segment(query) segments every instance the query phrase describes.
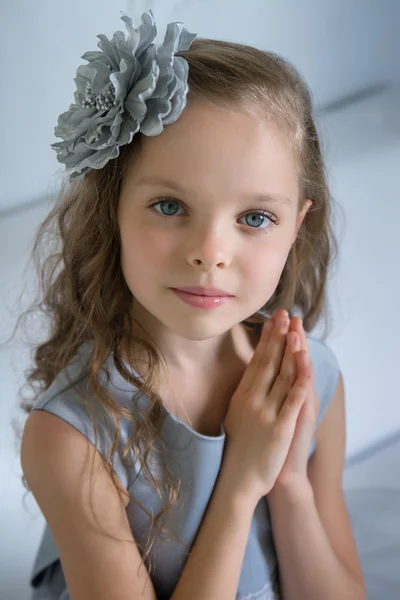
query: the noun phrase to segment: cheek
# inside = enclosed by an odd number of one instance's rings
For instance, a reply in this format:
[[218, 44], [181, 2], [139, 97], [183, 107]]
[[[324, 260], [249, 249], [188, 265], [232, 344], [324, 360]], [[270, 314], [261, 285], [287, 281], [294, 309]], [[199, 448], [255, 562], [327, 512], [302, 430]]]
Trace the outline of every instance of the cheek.
[[242, 266], [242, 279], [244, 283], [243, 287], [248, 291], [243, 293], [247, 298], [251, 313], [255, 312], [269, 301], [276, 289], [286, 262], [289, 250], [286, 245], [273, 243], [265, 246], [258, 252], [251, 252], [251, 255], [246, 257], [247, 259]]
[[165, 235], [161, 232], [150, 228], [140, 227], [121, 228], [121, 264], [124, 275], [129, 285], [134, 283], [139, 280], [143, 283], [151, 278], [162, 270], [168, 259], [171, 253], [171, 236]]
[[288, 251], [286, 247], [280, 247], [275, 244], [271, 244], [271, 246], [267, 246], [258, 252], [251, 251], [251, 255], [244, 260], [245, 277], [252, 286], [274, 285], [274, 290], [278, 283], [288, 255]]

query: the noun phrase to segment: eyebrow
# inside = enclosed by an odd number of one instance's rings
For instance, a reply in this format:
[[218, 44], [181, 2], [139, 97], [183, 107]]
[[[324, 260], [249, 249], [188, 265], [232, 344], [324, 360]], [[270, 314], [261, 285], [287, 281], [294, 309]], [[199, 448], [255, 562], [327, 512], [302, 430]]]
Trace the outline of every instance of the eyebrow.
[[[175, 182], [170, 180], [158, 178], [147, 177], [139, 180], [135, 185], [158, 185], [180, 193], [188, 192], [187, 191], [184, 186], [181, 186]], [[248, 196], [249, 201], [266, 202], [271, 203], [282, 203], [288, 206], [292, 206], [293, 202], [290, 198], [281, 194], [256, 194], [253, 196]]]

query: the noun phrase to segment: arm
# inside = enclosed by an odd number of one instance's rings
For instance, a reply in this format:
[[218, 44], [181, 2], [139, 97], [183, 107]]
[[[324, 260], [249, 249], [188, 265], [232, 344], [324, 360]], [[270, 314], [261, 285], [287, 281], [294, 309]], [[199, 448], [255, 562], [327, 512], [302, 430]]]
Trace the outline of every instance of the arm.
[[225, 600], [235, 600], [243, 561], [253, 515], [257, 502], [246, 495], [237, 492], [237, 486], [233, 487], [227, 471], [222, 468], [198, 533], [181, 576], [172, 596], [171, 600], [208, 600], [212, 599]]
[[365, 591], [359, 580], [336, 555], [321, 522], [315, 503], [311, 486], [300, 487], [296, 488], [274, 488], [266, 498], [270, 509], [273, 535], [279, 561], [280, 581], [283, 600], [338, 600], [366, 600]]
[[[103, 459], [86, 437], [62, 419], [45, 411], [32, 411], [27, 420], [23, 432], [20, 457], [22, 469], [27, 482], [53, 534], [58, 550], [71, 600], [156, 600], [156, 594], [145, 565], [138, 571], [142, 558], [132, 535], [126, 513], [127, 498], [122, 502], [104, 465]], [[91, 482], [89, 475], [92, 470], [93, 476]]]
[[362, 570], [342, 490], [342, 477], [345, 455], [345, 408], [343, 379], [341, 373], [337, 386], [326, 413], [315, 434], [316, 448], [307, 465], [307, 477], [293, 483], [274, 487], [266, 497], [270, 511], [274, 539], [279, 561], [281, 587], [284, 600], [311, 600], [318, 599], [365, 600], [366, 593]]
[[[52, 532], [58, 548], [67, 586], [73, 600], [156, 600], [156, 594], [147, 569], [143, 565], [126, 516], [126, 499], [122, 502], [104, 466], [103, 459], [93, 446], [80, 432], [57, 416], [41, 411], [35, 411], [28, 417], [24, 430], [21, 449], [21, 465], [29, 486]], [[234, 600], [236, 593], [253, 514], [257, 504], [256, 500], [238, 490], [232, 471], [222, 467], [200, 528], [180, 578], [172, 596], [172, 600], [209, 600], [214, 597], [220, 600]], [[89, 487], [89, 471], [93, 459], [93, 489]]]

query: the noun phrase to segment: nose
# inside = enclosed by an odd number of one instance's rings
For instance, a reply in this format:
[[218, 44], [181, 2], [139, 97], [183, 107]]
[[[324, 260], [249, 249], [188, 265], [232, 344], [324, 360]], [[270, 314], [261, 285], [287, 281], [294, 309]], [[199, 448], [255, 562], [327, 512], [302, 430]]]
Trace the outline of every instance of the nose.
[[187, 260], [191, 266], [209, 271], [215, 268], [225, 268], [230, 264], [231, 258], [231, 253], [227, 236], [219, 232], [209, 230], [198, 237], [191, 235], [191, 242], [189, 251], [187, 253]]

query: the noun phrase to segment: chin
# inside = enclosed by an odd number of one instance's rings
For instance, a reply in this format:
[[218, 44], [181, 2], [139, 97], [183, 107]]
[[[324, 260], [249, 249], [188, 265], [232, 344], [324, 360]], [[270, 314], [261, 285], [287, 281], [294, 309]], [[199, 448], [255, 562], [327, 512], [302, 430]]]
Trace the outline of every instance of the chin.
[[179, 322], [171, 322], [165, 325], [168, 329], [186, 339], [194, 341], [204, 341], [221, 335], [236, 325], [236, 321], [232, 323], [230, 320], [222, 319], [216, 319], [213, 321], [209, 319], [199, 318], [194, 317], [182, 320], [181, 315], [179, 318]]

